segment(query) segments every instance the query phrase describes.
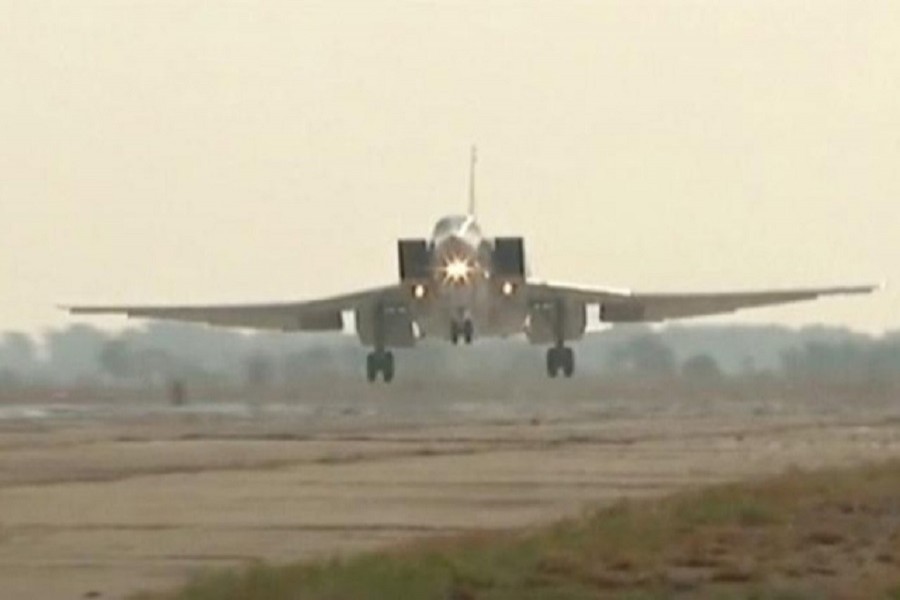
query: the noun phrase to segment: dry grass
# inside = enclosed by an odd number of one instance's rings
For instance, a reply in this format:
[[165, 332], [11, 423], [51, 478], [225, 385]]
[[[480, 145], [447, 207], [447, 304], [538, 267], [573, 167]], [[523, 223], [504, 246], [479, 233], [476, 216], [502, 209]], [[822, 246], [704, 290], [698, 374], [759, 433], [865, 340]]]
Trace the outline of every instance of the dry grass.
[[630, 501], [543, 529], [428, 541], [346, 560], [275, 567], [258, 564], [244, 571], [215, 572], [202, 575], [180, 591], [171, 594], [139, 596], [146, 599], [215, 600], [328, 600], [415, 598], [469, 600], [617, 598], [873, 598], [900, 599], [900, 461], [854, 469], [788, 473], [773, 479], [753, 483], [726, 485], [652, 500]]

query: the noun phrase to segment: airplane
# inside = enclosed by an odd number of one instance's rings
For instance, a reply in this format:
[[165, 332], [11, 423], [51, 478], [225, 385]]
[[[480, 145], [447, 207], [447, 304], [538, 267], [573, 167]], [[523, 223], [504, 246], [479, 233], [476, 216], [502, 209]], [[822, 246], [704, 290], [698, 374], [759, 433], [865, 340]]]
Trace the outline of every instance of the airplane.
[[473, 146], [470, 163], [467, 213], [440, 218], [429, 239], [398, 239], [399, 282], [380, 287], [309, 301], [254, 304], [158, 306], [66, 306], [71, 314], [121, 313], [129, 317], [204, 323], [209, 325], [287, 331], [343, 331], [348, 314], [354, 315], [355, 328], [361, 344], [372, 349], [366, 360], [367, 381], [392, 382], [396, 370], [392, 349], [413, 347], [420, 338], [438, 338], [454, 344], [471, 344], [477, 338], [524, 335], [531, 344], [550, 346], [546, 352], [546, 372], [550, 378], [574, 375], [575, 355], [568, 343], [582, 338], [586, 331], [588, 310], [596, 310], [602, 323], [652, 322], [733, 312], [739, 309], [817, 299], [823, 296], [871, 293], [880, 286], [868, 285], [712, 293], [640, 293], [627, 290], [548, 283], [531, 279], [526, 264], [523, 237], [485, 237], [475, 217], [475, 176], [476, 152]]

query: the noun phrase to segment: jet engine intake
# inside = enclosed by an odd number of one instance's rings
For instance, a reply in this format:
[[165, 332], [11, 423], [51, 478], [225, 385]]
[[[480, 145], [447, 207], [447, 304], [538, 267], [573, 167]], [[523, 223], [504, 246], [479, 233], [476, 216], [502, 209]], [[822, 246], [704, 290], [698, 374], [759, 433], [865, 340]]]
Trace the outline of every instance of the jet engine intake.
[[426, 240], [422, 239], [400, 239], [398, 243], [399, 273], [401, 281], [422, 280], [428, 279], [430, 275], [431, 255]]
[[519, 278], [525, 277], [525, 260], [523, 239], [519, 237], [514, 238], [496, 238], [494, 241], [494, 248], [492, 257], [493, 271], [492, 276]]

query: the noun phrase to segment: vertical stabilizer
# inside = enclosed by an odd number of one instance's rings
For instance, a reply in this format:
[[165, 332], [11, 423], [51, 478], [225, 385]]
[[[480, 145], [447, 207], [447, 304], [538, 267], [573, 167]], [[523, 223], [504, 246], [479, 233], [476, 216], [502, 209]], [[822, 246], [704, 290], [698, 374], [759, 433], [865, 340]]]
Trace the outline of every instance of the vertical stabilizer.
[[468, 216], [472, 217], [476, 217], [475, 181], [475, 169], [477, 158], [476, 146], [472, 145], [471, 149], [469, 181]]

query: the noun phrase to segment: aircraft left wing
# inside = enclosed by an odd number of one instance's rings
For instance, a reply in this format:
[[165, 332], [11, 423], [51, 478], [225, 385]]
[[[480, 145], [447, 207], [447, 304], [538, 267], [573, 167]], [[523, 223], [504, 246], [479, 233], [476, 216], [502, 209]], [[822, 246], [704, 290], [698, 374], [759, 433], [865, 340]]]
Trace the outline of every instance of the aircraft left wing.
[[825, 296], [856, 294], [869, 294], [880, 287], [875, 285], [848, 286], [714, 293], [641, 293], [624, 290], [589, 288], [567, 285], [559, 285], [548, 283], [527, 283], [526, 290], [530, 302], [550, 302], [558, 300], [600, 305], [601, 320], [608, 322], [649, 322], [735, 312], [739, 309], [811, 300]]
[[145, 305], [121, 305], [69, 306], [63, 307], [73, 314], [119, 314], [136, 318], [148, 318], [244, 328], [290, 331], [340, 331], [343, 327], [342, 313], [346, 311], [365, 310], [381, 302], [393, 304], [402, 302], [402, 294], [399, 286], [393, 285], [325, 298], [307, 301], [275, 303], [249, 304], [161, 306]]

